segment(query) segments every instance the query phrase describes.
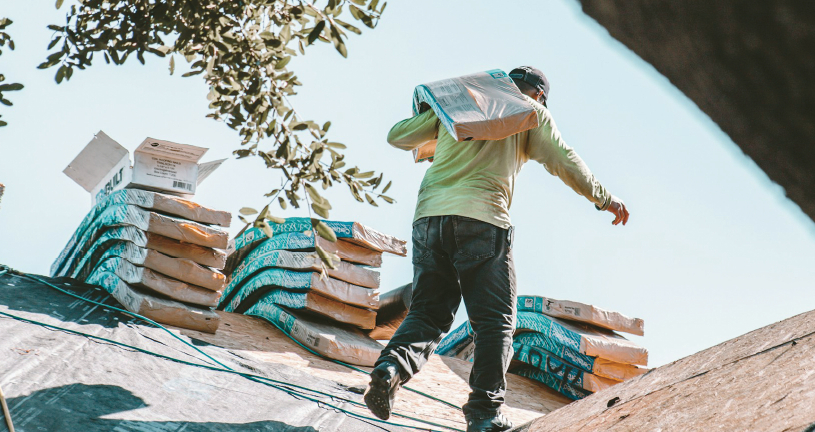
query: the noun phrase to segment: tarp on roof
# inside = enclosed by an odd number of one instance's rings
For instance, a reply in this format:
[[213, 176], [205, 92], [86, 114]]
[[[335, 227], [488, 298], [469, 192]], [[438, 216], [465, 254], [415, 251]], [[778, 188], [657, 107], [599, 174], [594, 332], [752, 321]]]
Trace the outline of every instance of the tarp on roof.
[[[190, 366], [85, 337], [13, 319], [0, 313], [0, 383], [7, 400], [17, 432], [79, 430], [84, 432], [251, 431], [406, 431], [411, 429], [388, 426], [354, 418], [340, 412], [236, 375]], [[200, 362], [201, 356], [160, 329], [146, 326], [121, 313], [72, 298], [40, 283], [9, 273], [0, 276], [0, 312], [114, 340], [187, 361]], [[341, 384], [313, 376], [290, 366], [260, 362], [241, 355], [234, 351], [180, 336], [195, 343], [200, 349], [233, 369], [296, 384], [343, 398], [361, 402], [361, 396]], [[67, 279], [47, 279], [53, 283], [86, 298], [117, 305], [104, 290]], [[320, 397], [333, 405], [350, 409], [349, 403]]]

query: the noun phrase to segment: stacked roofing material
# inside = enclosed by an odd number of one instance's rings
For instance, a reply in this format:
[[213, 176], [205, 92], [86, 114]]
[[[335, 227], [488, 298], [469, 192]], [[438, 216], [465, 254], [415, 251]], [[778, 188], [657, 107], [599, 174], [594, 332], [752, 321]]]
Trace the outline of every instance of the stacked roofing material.
[[112, 294], [127, 310], [141, 314], [160, 323], [213, 333], [217, 330], [220, 319], [213, 309], [217, 304], [225, 286], [225, 277], [219, 270], [225, 267], [228, 233], [214, 226], [228, 227], [231, 220], [231, 213], [206, 208], [185, 199], [146, 190], [124, 189], [112, 193], [92, 208], [51, 267], [51, 277], [67, 276], [100, 286]]
[[[334, 231], [338, 241], [332, 242], [321, 237], [315, 232], [310, 218], [289, 218], [279, 223], [269, 222], [272, 235], [270, 239], [263, 229], [252, 227], [239, 234], [231, 246], [225, 272], [229, 277], [217, 308], [227, 311], [257, 316], [268, 320], [314, 351], [333, 358], [357, 364], [371, 365], [382, 348], [370, 335], [385, 333], [390, 322], [377, 326], [377, 312], [381, 304], [379, 293], [380, 275], [375, 269], [381, 266], [383, 252], [406, 256], [406, 242], [354, 222], [321, 221]], [[316, 251], [317, 246], [340, 257], [333, 270], [324, 265]], [[325, 337], [327, 328], [336, 327], [335, 337]], [[319, 331], [324, 337], [314, 337]]]
[[[591, 305], [536, 296], [518, 296], [516, 330], [513, 340], [514, 355], [509, 372], [540, 381], [570, 398], [576, 400], [647, 372], [648, 351], [625, 338], [616, 331], [644, 335], [644, 323], [642, 319], [630, 318], [617, 312], [607, 311]], [[468, 321], [445, 337], [437, 349], [438, 354], [472, 361], [475, 348], [473, 329]]]

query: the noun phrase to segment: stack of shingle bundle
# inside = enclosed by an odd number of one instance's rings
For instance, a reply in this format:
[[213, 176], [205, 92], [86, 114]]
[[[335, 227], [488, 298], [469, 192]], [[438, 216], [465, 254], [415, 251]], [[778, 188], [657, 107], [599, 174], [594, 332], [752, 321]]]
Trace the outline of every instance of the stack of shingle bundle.
[[[250, 227], [236, 237], [228, 258], [225, 273], [229, 275], [226, 287], [220, 299], [219, 310], [257, 316], [270, 321], [302, 343], [323, 354], [337, 357], [337, 352], [328, 352], [320, 343], [306, 336], [304, 329], [313, 322], [342, 329], [348, 337], [377, 352], [382, 347], [366, 335], [377, 328], [377, 311], [380, 306], [380, 274], [374, 269], [381, 266], [383, 252], [406, 256], [405, 241], [383, 234], [356, 222], [321, 221], [336, 233], [337, 242], [327, 241], [315, 232], [310, 218], [289, 218], [279, 223], [268, 223], [273, 234], [270, 239], [262, 228]], [[324, 266], [316, 251], [317, 246], [339, 257], [334, 270]], [[294, 324], [298, 320], [302, 321], [299, 327]]]
[[[644, 335], [643, 320], [626, 316], [617, 312], [607, 311], [591, 305], [536, 296], [518, 296], [516, 330], [513, 340], [514, 356], [509, 372], [540, 381], [572, 399], [576, 400], [646, 372], [648, 353], [646, 349], [624, 338], [616, 331]], [[472, 361], [475, 348], [472, 326], [467, 322], [446, 336], [439, 345], [436, 353]]]
[[138, 189], [122, 189], [104, 198], [88, 213], [51, 268], [51, 277], [67, 276], [100, 286], [112, 294], [126, 309], [143, 315], [160, 323], [214, 333], [220, 321], [219, 316], [213, 311], [225, 287], [225, 277], [219, 270], [225, 266], [228, 233], [214, 226], [228, 227], [231, 220], [231, 213], [209, 209], [179, 197]]

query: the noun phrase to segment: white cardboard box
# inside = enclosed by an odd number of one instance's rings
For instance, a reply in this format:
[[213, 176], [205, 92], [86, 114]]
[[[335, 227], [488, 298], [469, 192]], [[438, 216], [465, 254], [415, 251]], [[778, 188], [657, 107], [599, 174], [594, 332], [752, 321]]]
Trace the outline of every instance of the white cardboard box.
[[[483, 140], [498, 140], [538, 126], [538, 117], [536, 111], [524, 97], [512, 80], [504, 71], [496, 69], [420, 85], [415, 88], [413, 100], [413, 114], [418, 115], [429, 107], [435, 112], [440, 122], [456, 141]], [[415, 161], [432, 160], [435, 149], [436, 140], [432, 140], [413, 151]]]
[[150, 138], [145, 139], [134, 152], [132, 165], [128, 150], [100, 131], [70, 164], [63, 172], [90, 193], [93, 205], [114, 191], [126, 188], [135, 188], [151, 190], [185, 196], [193, 196], [197, 186], [226, 160], [224, 159], [198, 164], [198, 162], [208, 149], [200, 147]]

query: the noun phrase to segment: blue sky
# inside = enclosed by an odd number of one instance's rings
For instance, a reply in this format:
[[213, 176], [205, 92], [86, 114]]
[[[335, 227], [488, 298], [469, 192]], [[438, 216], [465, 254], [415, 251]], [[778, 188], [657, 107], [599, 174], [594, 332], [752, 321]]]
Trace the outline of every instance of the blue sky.
[[[379, 27], [349, 39], [349, 58], [344, 59], [328, 44], [315, 47], [289, 64], [305, 85], [293, 100], [299, 113], [318, 122], [332, 120], [331, 139], [349, 144], [348, 160], [365, 168], [379, 168], [395, 183], [389, 193], [398, 203], [376, 209], [354, 202], [343, 187], [331, 193], [333, 219], [354, 220], [408, 240], [417, 190], [427, 164], [413, 164], [409, 154], [390, 147], [384, 140], [391, 125], [409, 115], [413, 87], [424, 82], [495, 68], [508, 69], [527, 64], [543, 69], [551, 83], [549, 106], [566, 142], [575, 148], [603, 184], [631, 208], [629, 226], [611, 226], [612, 215], [601, 212], [534, 163], [525, 166], [518, 180], [511, 212], [516, 231], [515, 255], [519, 292], [585, 302], [645, 319], [647, 336], [631, 338], [650, 349], [652, 366], [664, 364], [765, 325], [815, 308], [815, 226], [714, 123], [663, 77], [581, 12], [576, 1], [509, 2], [463, 1], [432, 1], [390, 2]], [[70, 82], [56, 85], [52, 71], [35, 69], [44, 60], [51, 31], [44, 26], [64, 20], [50, 1], [6, 2], [2, 13], [16, 21], [10, 28], [18, 50], [0, 55], [0, 70], [12, 82], [23, 82], [26, 89], [8, 95], [15, 107], [0, 107], [0, 113], [10, 126], [0, 129], [0, 182], [8, 186], [0, 208], [0, 262], [28, 272], [44, 274], [90, 206], [90, 196], [61, 172], [99, 129], [132, 150], [147, 136], [211, 148], [204, 160], [227, 157], [240, 143], [237, 134], [225, 125], [205, 118], [208, 90], [201, 79], [169, 76], [167, 60], [148, 56], [146, 67], [137, 62], [121, 67], [100, 64], [74, 74]], [[202, 204], [236, 213], [241, 206], [262, 207], [264, 194], [281, 183], [258, 159], [230, 160], [203, 183], [196, 198]], [[383, 289], [396, 287], [412, 279], [410, 259], [389, 256], [382, 267]], [[276, 211], [281, 216], [304, 216], [306, 211]], [[462, 307], [455, 324], [467, 318]]]

